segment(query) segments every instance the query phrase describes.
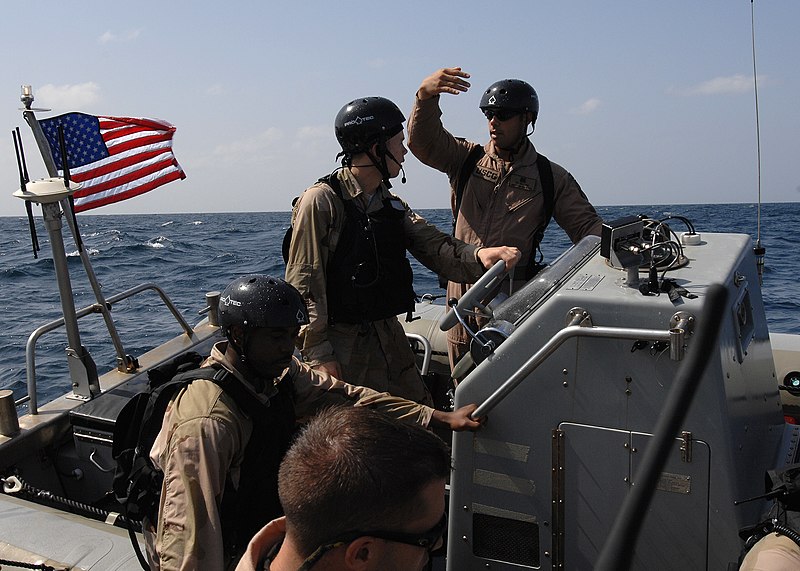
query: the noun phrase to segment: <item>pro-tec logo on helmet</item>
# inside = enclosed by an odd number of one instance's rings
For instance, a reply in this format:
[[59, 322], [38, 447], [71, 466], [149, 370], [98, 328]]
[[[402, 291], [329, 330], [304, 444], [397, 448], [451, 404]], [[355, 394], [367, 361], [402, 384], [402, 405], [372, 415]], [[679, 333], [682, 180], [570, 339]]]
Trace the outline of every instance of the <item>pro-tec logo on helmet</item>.
[[227, 306], [235, 306], [237, 307], [242, 306], [242, 303], [236, 300], [232, 299], [230, 295], [223, 297], [220, 298], [220, 304]]
[[372, 115], [363, 118], [359, 116], [352, 120], [344, 123], [345, 127], [353, 125], [360, 125], [365, 122], [370, 121], [375, 119], [374, 115]]
[[496, 98], [493, 94], [489, 99], [488, 102], [490, 105], [494, 105], [496, 102]]

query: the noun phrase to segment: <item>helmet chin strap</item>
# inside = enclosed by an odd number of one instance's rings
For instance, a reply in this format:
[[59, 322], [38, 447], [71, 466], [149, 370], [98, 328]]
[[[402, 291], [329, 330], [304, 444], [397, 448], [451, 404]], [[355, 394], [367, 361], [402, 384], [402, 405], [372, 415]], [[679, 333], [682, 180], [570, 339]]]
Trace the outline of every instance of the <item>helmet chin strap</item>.
[[245, 348], [247, 344], [247, 336], [248, 338], [247, 328], [243, 327], [241, 328], [242, 333], [241, 344], [235, 338], [235, 336], [232, 331], [227, 335], [228, 341], [233, 347], [241, 360], [244, 364], [247, 361], [245, 353]]
[[379, 171], [382, 176], [382, 180], [387, 189], [392, 187], [386, 162], [386, 155], [389, 154], [384, 148], [382, 153], [379, 145], [378, 149], [378, 153], [381, 157], [380, 162], [373, 154], [370, 150], [366, 150], [365, 152], [373, 164]]
[[405, 184], [406, 182], [406, 178], [403, 166], [387, 149], [385, 152], [386, 156], [387, 156], [399, 166], [402, 173], [401, 184]]

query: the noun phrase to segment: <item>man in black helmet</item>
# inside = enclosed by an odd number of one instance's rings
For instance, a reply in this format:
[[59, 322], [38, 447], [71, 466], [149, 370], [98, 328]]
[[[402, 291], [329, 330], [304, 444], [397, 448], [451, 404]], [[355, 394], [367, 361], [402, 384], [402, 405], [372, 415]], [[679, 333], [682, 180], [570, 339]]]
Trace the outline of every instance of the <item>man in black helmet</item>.
[[203, 366], [216, 368], [224, 374], [214, 380], [198, 379], [179, 391], [167, 408], [160, 431], [149, 455], [155, 467], [163, 473], [157, 527], [145, 531], [152, 569], [224, 569], [233, 567], [256, 530], [282, 513], [277, 494], [278, 465], [292, 438], [297, 418], [311, 415], [322, 407], [339, 404], [367, 406], [409, 423], [443, 425], [457, 430], [478, 428], [479, 423], [469, 418], [475, 406], [464, 407], [452, 413], [444, 413], [419, 404], [363, 387], [353, 386], [313, 370], [293, 357], [294, 345], [300, 326], [308, 323], [308, 311], [298, 291], [281, 279], [255, 274], [234, 280], [224, 291], [219, 302], [219, 321], [227, 340], [217, 343]]
[[292, 235], [287, 254], [286, 279], [300, 291], [309, 306], [310, 323], [302, 328], [298, 345], [305, 361], [314, 368], [356, 384], [366, 386], [423, 403], [430, 403], [430, 395], [416, 369], [415, 359], [396, 315], [414, 311], [413, 277], [406, 250], [427, 267], [454, 280], [472, 282], [499, 260], [505, 260], [509, 268], [517, 262], [518, 249], [505, 247], [484, 248], [466, 244], [440, 231], [415, 213], [399, 198], [390, 192], [390, 180], [400, 175], [405, 154], [403, 127], [404, 116], [394, 103], [382, 97], [367, 97], [351, 101], [340, 110], [335, 120], [335, 132], [341, 147], [342, 166], [307, 189], [296, 203], [292, 216]]
[[[451, 185], [451, 203], [455, 221], [454, 236], [466, 242], [479, 246], [506, 244], [517, 247], [523, 254], [513, 277], [521, 286], [538, 271], [541, 260], [539, 245], [551, 215], [574, 243], [588, 235], [600, 235], [603, 222], [571, 174], [536, 151], [530, 140], [539, 111], [539, 101], [535, 90], [523, 80], [506, 79], [494, 83], [482, 93], [480, 108], [488, 123], [489, 143], [482, 145], [455, 137], [442, 126], [439, 100], [442, 93], [457, 95], [470, 89], [469, 74], [459, 68], [443, 68], [425, 78], [417, 91], [408, 126], [409, 148], [420, 161], [447, 174]], [[452, 366], [468, 349], [466, 333], [460, 325], [447, 332]], [[448, 298], [460, 298], [474, 281], [452, 279], [448, 285]]]

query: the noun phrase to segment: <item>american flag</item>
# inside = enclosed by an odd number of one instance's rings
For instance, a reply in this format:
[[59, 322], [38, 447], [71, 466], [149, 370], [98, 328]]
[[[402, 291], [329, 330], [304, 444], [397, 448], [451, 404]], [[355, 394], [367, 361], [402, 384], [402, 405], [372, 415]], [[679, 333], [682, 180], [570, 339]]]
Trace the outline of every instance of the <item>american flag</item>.
[[94, 116], [82, 113], [73, 112], [39, 121], [46, 138], [60, 176], [63, 176], [63, 163], [58, 136], [59, 124], [63, 127], [70, 179], [83, 185], [74, 195], [75, 210], [79, 212], [116, 202], [145, 193], [169, 182], [187, 177], [172, 153], [172, 138], [176, 128], [168, 123], [157, 119]]

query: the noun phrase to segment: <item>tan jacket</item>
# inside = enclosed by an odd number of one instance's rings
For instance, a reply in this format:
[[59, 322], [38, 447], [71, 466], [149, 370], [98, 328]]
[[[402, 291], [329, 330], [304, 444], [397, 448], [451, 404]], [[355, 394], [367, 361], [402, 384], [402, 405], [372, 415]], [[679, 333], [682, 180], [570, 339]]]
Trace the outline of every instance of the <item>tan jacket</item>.
[[[344, 206], [328, 184], [317, 183], [305, 191], [296, 204], [292, 216], [293, 235], [289, 251], [285, 277], [287, 281], [296, 287], [307, 301], [310, 323], [302, 328], [298, 342], [304, 361], [313, 366], [336, 359], [328, 338], [328, 313], [326, 296], [327, 268], [344, 226]], [[414, 257], [431, 270], [455, 280], [473, 282], [482, 275], [484, 269], [476, 257], [478, 247], [454, 240], [411, 210], [405, 202], [399, 201], [406, 212], [404, 228], [408, 241], [407, 249]], [[380, 209], [384, 198], [390, 195], [389, 190], [382, 186], [369, 201], [348, 168], [336, 171], [345, 199], [356, 200], [367, 213]]]
[[[150, 453], [153, 462], [164, 474], [159, 510], [160, 515], [155, 535], [147, 534], [148, 551], [156, 553], [159, 560], [152, 563], [153, 570], [223, 569], [224, 558], [220, 517], [220, 510], [226, 479], [230, 478], [233, 487], [238, 487], [244, 453], [254, 425], [249, 417], [238, 408], [232, 397], [212, 381], [199, 379], [179, 392], [167, 409], [160, 432]], [[433, 413], [431, 408], [363, 387], [353, 386], [316, 371], [294, 358], [282, 376], [265, 385], [269, 387], [289, 378], [293, 380], [295, 410], [298, 417], [311, 415], [322, 407], [337, 404], [369, 406], [401, 420], [427, 426]], [[219, 364], [243, 381], [242, 375], [225, 358], [226, 341], [216, 344], [204, 365]]]
[[[459, 239], [478, 246], [515, 246], [523, 253], [517, 268], [525, 268], [531, 257], [537, 254], [532, 248], [535, 231], [545, 222], [543, 193], [537, 163], [538, 154], [531, 142], [526, 142], [520, 154], [511, 162], [504, 161], [495, 153], [494, 144], [490, 141], [465, 187], [456, 223], [455, 236]], [[451, 185], [451, 206], [455, 204], [454, 185], [467, 156], [476, 143], [456, 138], [443, 127], [438, 95], [426, 100], [416, 99], [408, 121], [408, 147], [421, 162], [448, 175]], [[565, 231], [573, 243], [588, 235], [600, 235], [603, 222], [572, 175], [559, 165], [551, 161], [554, 181], [554, 201], [553, 218]], [[469, 280], [458, 284], [454, 279], [448, 286], [448, 297], [460, 298], [468, 288]]]

